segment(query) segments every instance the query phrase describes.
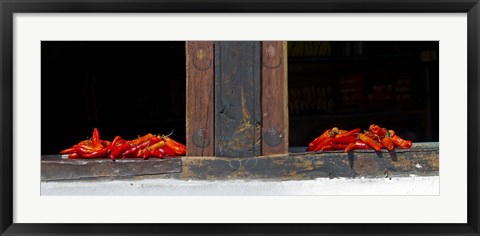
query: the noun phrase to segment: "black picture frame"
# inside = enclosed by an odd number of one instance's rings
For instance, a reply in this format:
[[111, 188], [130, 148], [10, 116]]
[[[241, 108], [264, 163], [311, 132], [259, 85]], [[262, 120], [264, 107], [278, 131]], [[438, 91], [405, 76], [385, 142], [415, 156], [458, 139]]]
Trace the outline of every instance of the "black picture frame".
[[[422, 234], [437, 235], [479, 235], [479, 207], [478, 202], [479, 194], [479, 147], [478, 143], [479, 127], [479, 95], [479, 22], [480, 5], [478, 0], [350, 0], [306, 0], [302, 1], [288, 0], [232, 0], [228, 1], [212, 0], [146, 0], [142, 1], [126, 0], [75, 0], [71, 1], [53, 0], [0, 0], [1, 24], [1, 61], [0, 65], [1, 77], [1, 103], [0, 184], [0, 206], [1, 212], [0, 229], [1, 235], [46, 235], [63, 234], [90, 235], [138, 235], [142, 234], [175, 235], [212, 235], [216, 234], [269, 235], [332, 235], [349, 234], [366, 235], [377, 234], [418, 235]], [[135, 12], [182, 13], [246, 12], [255, 13], [288, 12], [303, 13], [323, 12], [360, 13], [468, 13], [468, 42], [468, 193], [468, 224], [462, 224], [25, 224], [13, 223], [13, 104], [12, 97], [13, 75], [13, 13], [74, 13], [76, 12], [121, 13]]]

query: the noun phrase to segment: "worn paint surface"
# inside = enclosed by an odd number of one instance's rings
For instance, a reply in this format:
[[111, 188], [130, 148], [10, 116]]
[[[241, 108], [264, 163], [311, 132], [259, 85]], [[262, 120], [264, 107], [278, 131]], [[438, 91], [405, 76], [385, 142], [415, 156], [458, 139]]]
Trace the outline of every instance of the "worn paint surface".
[[245, 158], [200, 157], [196, 158], [190, 157], [182, 158], [183, 166], [181, 178], [186, 179], [255, 179], [259, 178], [266, 179], [270, 178], [287, 179], [305, 179], [323, 177], [331, 178], [344, 177], [354, 178], [359, 177], [381, 177], [406, 176], [413, 174], [423, 176], [438, 175], [439, 167], [439, 160], [438, 143], [426, 145], [422, 144], [415, 144], [410, 150], [399, 150], [392, 152], [383, 151], [377, 152], [370, 150], [360, 150], [350, 153], [345, 153], [341, 151], [335, 151], [319, 153], [292, 153], [288, 155], [264, 156]]
[[42, 163], [42, 180], [91, 178], [106, 177], [116, 178], [123, 177], [146, 178], [150, 177], [155, 178], [202, 179], [208, 180], [223, 179], [299, 179], [328, 178], [355, 178], [359, 177], [378, 178], [415, 175], [420, 176], [435, 176], [439, 174], [439, 156], [438, 143], [416, 144], [410, 149], [391, 152], [376, 152], [372, 150], [360, 150], [349, 153], [338, 151], [319, 153], [292, 153], [285, 155], [274, 155], [243, 158], [233, 157], [186, 157], [171, 159], [155, 159], [143, 160], [139, 159], [121, 160], [114, 162], [110, 160], [72, 160], [56, 158], [43, 158]]
[[42, 158], [41, 165], [41, 180], [55, 180], [78, 179], [105, 177], [119, 177], [134, 176], [153, 175], [173, 173], [177, 173], [181, 172], [182, 167], [181, 158], [161, 159], [154, 159], [152, 158], [147, 160], [139, 159], [119, 159], [114, 162], [109, 159], [64, 159], [56, 157], [58, 158]]
[[260, 155], [260, 125], [261, 121], [260, 110], [260, 42], [234, 41], [221, 41], [215, 43], [215, 150], [215, 156], [220, 157], [243, 157], [256, 156]]

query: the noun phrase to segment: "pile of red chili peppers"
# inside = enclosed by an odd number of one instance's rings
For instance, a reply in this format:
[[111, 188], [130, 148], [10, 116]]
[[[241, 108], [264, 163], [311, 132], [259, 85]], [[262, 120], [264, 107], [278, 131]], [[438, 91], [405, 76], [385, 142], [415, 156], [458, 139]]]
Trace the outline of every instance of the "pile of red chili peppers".
[[60, 154], [68, 154], [68, 158], [72, 159], [83, 158], [110, 158], [115, 161], [116, 159], [123, 158], [140, 158], [147, 159], [151, 157], [163, 158], [167, 157], [184, 156], [186, 153], [186, 146], [174, 140], [167, 135], [154, 135], [150, 133], [133, 140], [127, 140], [123, 139], [119, 136], [116, 136], [113, 141], [100, 140], [100, 134], [97, 128], [94, 129], [91, 139], [85, 140], [82, 141], [70, 148], [61, 151]]
[[360, 127], [349, 131], [345, 130], [341, 130], [336, 127], [327, 130], [321, 135], [316, 138], [311, 142], [309, 144], [307, 151], [312, 151], [343, 150], [347, 152], [357, 149], [372, 149], [378, 152], [384, 148], [391, 152], [396, 147], [404, 149], [409, 149], [412, 145], [412, 141], [403, 139], [399, 136], [395, 134], [395, 131], [380, 127], [379, 125], [371, 124], [368, 131], [360, 132]]

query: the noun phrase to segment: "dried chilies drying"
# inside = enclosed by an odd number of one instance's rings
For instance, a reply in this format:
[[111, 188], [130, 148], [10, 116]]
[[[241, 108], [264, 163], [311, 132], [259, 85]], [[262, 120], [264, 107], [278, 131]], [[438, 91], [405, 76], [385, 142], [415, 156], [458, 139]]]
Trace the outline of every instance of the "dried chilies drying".
[[154, 135], [150, 133], [133, 140], [127, 140], [123, 139], [119, 136], [116, 136], [113, 141], [100, 140], [100, 134], [97, 128], [94, 128], [91, 139], [81, 141], [70, 148], [61, 151], [60, 154], [68, 154], [68, 158], [72, 159], [83, 158], [110, 158], [114, 160], [121, 158], [140, 158], [147, 159], [151, 157], [161, 158], [183, 156], [186, 154], [186, 146], [183, 144], [176, 141], [169, 137], [172, 134], [166, 135]]
[[391, 151], [395, 148], [409, 149], [412, 145], [412, 141], [403, 139], [392, 130], [388, 130], [375, 124], [371, 124], [368, 131], [360, 132], [360, 128], [353, 129], [348, 131], [339, 129], [336, 127], [326, 130], [319, 136], [309, 143], [307, 151], [312, 151], [343, 150], [347, 152], [357, 149], [371, 149], [378, 151], [385, 149]]

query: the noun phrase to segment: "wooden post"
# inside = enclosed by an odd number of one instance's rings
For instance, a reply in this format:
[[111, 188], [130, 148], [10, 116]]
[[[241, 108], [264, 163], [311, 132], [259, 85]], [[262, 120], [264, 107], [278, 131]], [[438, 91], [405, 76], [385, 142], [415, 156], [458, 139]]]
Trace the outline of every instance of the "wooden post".
[[288, 120], [287, 75], [287, 42], [283, 41], [262, 41], [262, 99], [262, 155], [284, 154], [288, 153]]
[[186, 48], [187, 85], [186, 130], [187, 156], [214, 156], [214, 62], [214, 41], [186, 41]]
[[234, 41], [220, 41], [215, 43], [215, 135], [215, 156], [224, 157], [249, 157], [261, 155], [261, 136], [260, 91], [260, 42]]

